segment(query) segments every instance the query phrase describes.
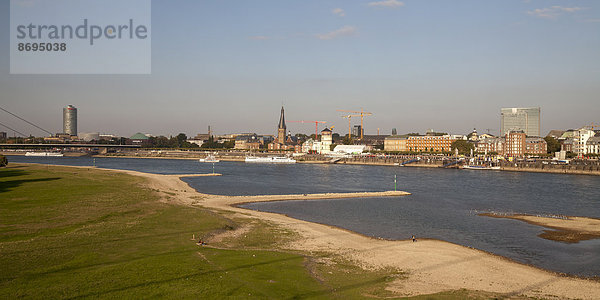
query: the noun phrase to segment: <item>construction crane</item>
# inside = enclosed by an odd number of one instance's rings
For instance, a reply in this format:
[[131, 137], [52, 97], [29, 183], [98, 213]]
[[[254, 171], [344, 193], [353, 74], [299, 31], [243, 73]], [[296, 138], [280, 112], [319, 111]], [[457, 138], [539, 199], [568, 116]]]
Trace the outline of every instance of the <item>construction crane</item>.
[[600, 124], [599, 123], [595, 123], [593, 122], [588, 126], [591, 130], [596, 130], [594, 129], [600, 127]]
[[[349, 141], [352, 141], [351, 128], [351, 118], [354, 117], [363, 116], [360, 114], [350, 114], [342, 116], [342, 118], [348, 118], [348, 135]], [[362, 137], [362, 126], [361, 128], [361, 139]]]
[[288, 121], [288, 122], [305, 123], [315, 123], [315, 139], [317, 139], [318, 135], [318, 124], [321, 123], [323, 124], [328, 122], [324, 121]]
[[[360, 116], [361, 118], [361, 126], [360, 139], [363, 139], [363, 135], [364, 129], [363, 122], [364, 116], [368, 116], [373, 115], [372, 113], [363, 111], [362, 107], [361, 110], [361, 111], [341, 110], [337, 110], [337, 111], [350, 113], [354, 114], [358, 114], [356, 115], [351, 115], [354, 116]], [[350, 124], [350, 120], [351, 116], [349, 115], [345, 116], [342, 116], [348, 118]], [[349, 131], [349, 135], [350, 137], [350, 133]]]

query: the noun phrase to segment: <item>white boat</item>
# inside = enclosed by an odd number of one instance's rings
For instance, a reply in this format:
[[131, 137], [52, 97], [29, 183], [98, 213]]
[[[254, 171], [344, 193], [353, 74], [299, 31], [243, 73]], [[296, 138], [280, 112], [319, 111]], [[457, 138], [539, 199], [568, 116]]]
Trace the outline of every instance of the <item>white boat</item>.
[[275, 156], [267, 157], [262, 157], [248, 156], [244, 159], [246, 163], [282, 163], [287, 164], [292, 163], [296, 163], [296, 160], [293, 159], [288, 157]]
[[26, 152], [25, 156], [40, 157], [63, 157], [63, 154], [59, 152]]
[[494, 166], [476, 165], [465, 165], [461, 167], [463, 168], [461, 169], [478, 170], [500, 170], [500, 167], [498, 166]]
[[210, 163], [217, 163], [221, 161], [218, 159], [213, 155], [208, 155], [208, 156], [204, 158], [200, 158], [199, 161], [199, 162]]

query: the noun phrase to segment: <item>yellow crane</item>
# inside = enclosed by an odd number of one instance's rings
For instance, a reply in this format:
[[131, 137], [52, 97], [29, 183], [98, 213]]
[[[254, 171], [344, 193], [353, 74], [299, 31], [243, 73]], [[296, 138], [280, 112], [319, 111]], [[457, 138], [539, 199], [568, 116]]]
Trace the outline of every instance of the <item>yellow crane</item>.
[[600, 124], [599, 123], [595, 123], [593, 122], [588, 126], [591, 130], [596, 130], [594, 129], [600, 127]]
[[351, 137], [350, 127], [350, 123], [351, 117], [360, 116], [361, 118], [361, 126], [360, 139], [364, 138], [363, 137], [363, 133], [364, 129], [363, 122], [364, 116], [367, 116], [374, 115], [370, 112], [365, 112], [361, 107], [361, 110], [359, 111], [344, 110], [338, 109], [337, 111], [341, 112], [352, 113], [341, 117], [348, 118], [349, 122], [349, 137]]
[[[349, 141], [352, 141], [351, 130], [351, 118], [353, 117], [362, 116], [359, 114], [350, 114], [342, 116], [342, 118], [348, 118], [348, 135]], [[362, 126], [361, 128], [361, 140], [362, 138]]]

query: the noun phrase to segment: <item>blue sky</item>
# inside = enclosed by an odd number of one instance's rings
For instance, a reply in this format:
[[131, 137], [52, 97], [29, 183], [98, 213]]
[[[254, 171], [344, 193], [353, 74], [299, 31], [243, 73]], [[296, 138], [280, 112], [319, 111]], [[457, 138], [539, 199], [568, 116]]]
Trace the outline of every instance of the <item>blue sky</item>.
[[[286, 120], [321, 120], [336, 126], [336, 131], [346, 134], [347, 122], [336, 109], [366, 110], [374, 113], [365, 120], [366, 134], [389, 133], [393, 127], [400, 132], [423, 132], [429, 128], [454, 133], [469, 133], [475, 126], [481, 133], [488, 129], [497, 134], [500, 126], [500, 107], [542, 107], [542, 130], [575, 128], [600, 120], [600, 1], [555, 0], [439, 1], [416, 0], [394, 1], [187, 1], [152, 1], [152, 75], [10, 75], [8, 51], [0, 51], [0, 105], [52, 131], [60, 131], [62, 124], [61, 108], [70, 103], [79, 108], [79, 131], [131, 135], [138, 131], [166, 135], [184, 132], [192, 136], [211, 125], [217, 133], [242, 132], [275, 134], [280, 105], [286, 106]], [[9, 0], [0, 0], [0, 49], [9, 47]], [[22, 132], [37, 135], [44, 134], [1, 112], [0, 121]], [[287, 124], [292, 132], [310, 133], [315, 128], [309, 124]]]

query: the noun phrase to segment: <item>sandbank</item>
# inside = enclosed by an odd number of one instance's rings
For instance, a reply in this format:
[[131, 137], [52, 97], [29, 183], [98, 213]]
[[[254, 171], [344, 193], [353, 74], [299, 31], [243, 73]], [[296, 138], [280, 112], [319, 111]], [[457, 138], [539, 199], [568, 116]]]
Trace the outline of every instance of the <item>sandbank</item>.
[[519, 220], [530, 224], [553, 229], [555, 230], [546, 230], [538, 236], [546, 239], [568, 243], [576, 243], [580, 241], [600, 238], [600, 220], [598, 219], [584, 217], [550, 216], [538, 216], [522, 214], [508, 215], [489, 213], [482, 213], [481, 216]]

